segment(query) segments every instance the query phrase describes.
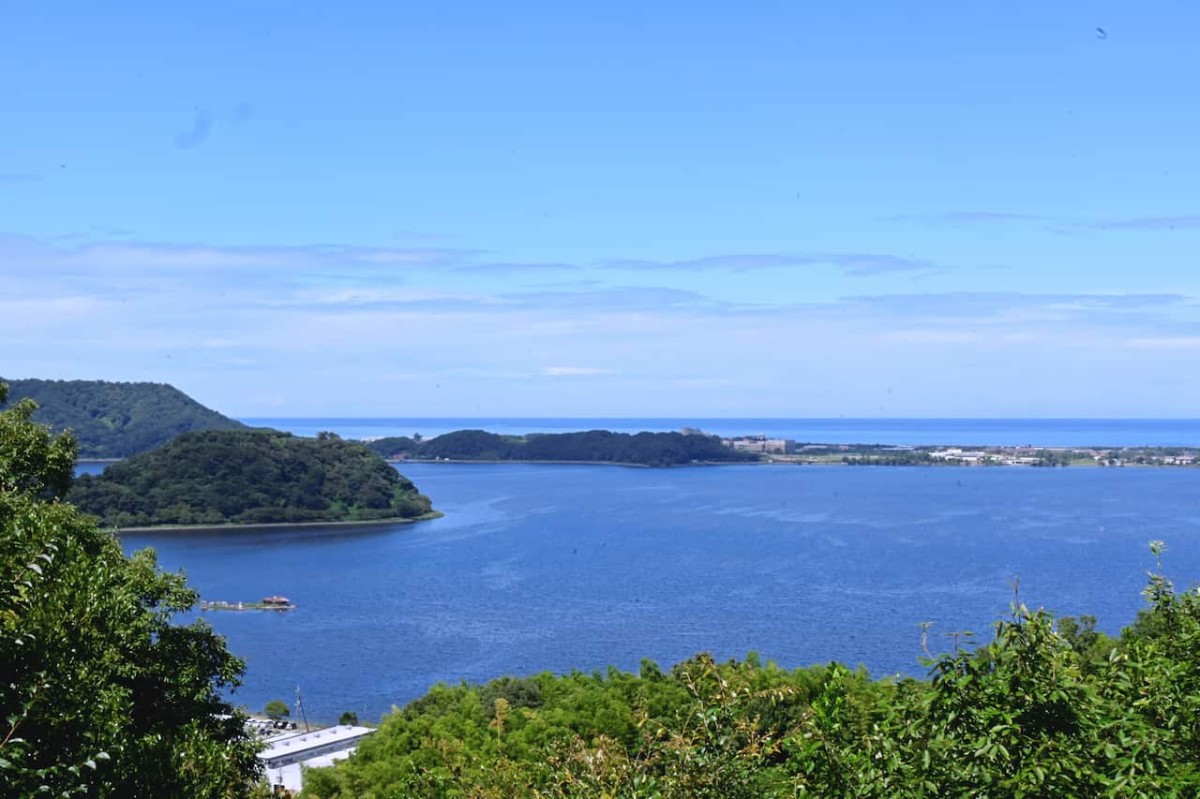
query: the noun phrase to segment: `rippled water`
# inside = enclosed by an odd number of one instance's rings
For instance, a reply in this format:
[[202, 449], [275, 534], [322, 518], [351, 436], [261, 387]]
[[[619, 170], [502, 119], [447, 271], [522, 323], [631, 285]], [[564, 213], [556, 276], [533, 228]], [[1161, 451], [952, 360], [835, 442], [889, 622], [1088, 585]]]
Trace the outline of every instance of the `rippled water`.
[[790, 667], [835, 659], [869, 666], [873, 673], [920, 673], [918, 623], [933, 620], [933, 635], [966, 629], [984, 633], [1008, 610], [1016, 575], [1024, 601], [1070, 614], [1094, 613], [1109, 632], [1130, 621], [1140, 606], [1150, 538], [1168, 540], [1167, 570], [1184, 584], [1200, 577], [1200, 471], [1154, 469], [884, 468], [737, 466], [659, 470], [599, 466], [408, 464], [403, 469], [447, 516], [439, 521], [360, 532], [301, 530], [190, 535], [126, 535], [128, 549], [154, 545], [165, 568], [183, 569], [205, 598], [235, 600], [285, 593], [300, 606], [290, 613], [205, 613], [250, 667], [237, 701], [258, 709], [270, 698], [290, 699], [300, 684], [310, 715], [329, 720], [348, 708], [369, 719], [421, 695], [436, 681], [484, 680], [504, 674], [636, 666], [643, 656], [667, 665], [705, 649], [724, 659], [753, 650]]

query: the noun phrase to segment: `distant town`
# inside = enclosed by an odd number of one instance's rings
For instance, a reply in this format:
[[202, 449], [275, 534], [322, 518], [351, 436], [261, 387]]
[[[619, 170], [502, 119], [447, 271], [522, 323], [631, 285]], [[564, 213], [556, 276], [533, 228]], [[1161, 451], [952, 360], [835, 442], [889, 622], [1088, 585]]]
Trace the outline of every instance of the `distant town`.
[[[1200, 465], [1200, 448], [1176, 447], [1102, 447], [1074, 448], [1022, 446], [907, 446], [876, 444], [837, 444], [799, 443], [793, 439], [769, 438], [764, 435], [748, 435], [721, 439], [724, 445], [737, 452], [758, 455], [761, 459], [772, 462], [807, 464], [891, 465], [999, 466], [1055, 467], [1076, 466], [1122, 467], [1127, 466], [1189, 467]], [[682, 432], [695, 434], [701, 432], [686, 427]]]

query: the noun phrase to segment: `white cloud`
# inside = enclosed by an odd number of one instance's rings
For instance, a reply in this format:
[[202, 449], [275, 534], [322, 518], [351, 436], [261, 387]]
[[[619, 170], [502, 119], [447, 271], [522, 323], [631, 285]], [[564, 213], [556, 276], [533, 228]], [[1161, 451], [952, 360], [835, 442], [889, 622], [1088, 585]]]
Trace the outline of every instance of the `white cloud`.
[[589, 376], [613, 374], [613, 370], [600, 368], [577, 366], [552, 366], [543, 368], [540, 373], [544, 376], [551, 376], [555, 377], [566, 376]]
[[149, 244], [56, 244], [0, 237], [5, 284], [0, 296], [0, 328], [15, 344], [6, 355], [5, 372], [33, 376], [163, 380], [234, 414], [277, 407], [280, 414], [376, 415], [401, 412], [412, 415], [703, 415], [707, 410], [732, 415], [936, 415], [969, 405], [979, 415], [1033, 407], [1026, 386], [1037, 380], [1044, 409], [1050, 397], [1099, 398], [1110, 381], [1108, 361], [1120, 358], [1149, 385], [1158, 370], [1176, 375], [1181, 354], [1200, 349], [1200, 308], [1189, 294], [968, 292], [865, 296], [796, 303], [785, 274], [765, 260], [741, 263], [740, 292], [722, 292], [722, 272], [739, 266], [718, 256], [692, 265], [705, 275], [662, 269], [589, 272], [602, 280], [538, 289], [504, 270], [469, 272], [441, 264], [469, 259], [468, 251], [353, 248], [160, 246]]
[[1177, 336], [1173, 337], [1142, 337], [1129, 339], [1125, 342], [1128, 347], [1136, 349], [1163, 350], [1185, 350], [1200, 349], [1200, 336]]

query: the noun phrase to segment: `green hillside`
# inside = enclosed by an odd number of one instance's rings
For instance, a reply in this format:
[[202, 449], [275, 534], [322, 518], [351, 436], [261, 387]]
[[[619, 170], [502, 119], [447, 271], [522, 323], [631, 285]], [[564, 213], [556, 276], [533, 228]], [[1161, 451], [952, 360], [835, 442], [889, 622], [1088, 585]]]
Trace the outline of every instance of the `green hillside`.
[[402, 456], [413, 459], [552, 461], [570, 461], [667, 466], [683, 465], [698, 462], [742, 462], [759, 460], [755, 454], [736, 451], [723, 445], [717, 437], [673, 432], [642, 432], [631, 434], [600, 430], [519, 436], [503, 436], [481, 430], [460, 430], [422, 441], [404, 437], [381, 438], [367, 443], [370, 448], [384, 457]]
[[312, 440], [274, 431], [197, 431], [183, 434], [166, 445], [109, 466], [101, 476], [80, 476], [69, 494], [69, 501], [113, 527], [357, 521], [418, 518], [431, 513], [431, 502], [389, 464], [362, 445], [325, 433]]
[[181, 433], [199, 430], [245, 429], [244, 425], [203, 406], [179, 390], [167, 384], [111, 382], [107, 381], [18, 379], [8, 381], [10, 403], [25, 397], [33, 399], [39, 406], [32, 419], [56, 431], [71, 430], [77, 438], [80, 458], [122, 458], [160, 446]]

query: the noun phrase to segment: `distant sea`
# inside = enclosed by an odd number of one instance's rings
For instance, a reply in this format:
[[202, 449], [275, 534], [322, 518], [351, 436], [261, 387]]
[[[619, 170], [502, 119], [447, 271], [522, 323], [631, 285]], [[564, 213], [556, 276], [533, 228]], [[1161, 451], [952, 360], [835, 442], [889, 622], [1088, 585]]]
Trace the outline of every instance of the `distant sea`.
[[1107, 446], [1200, 446], [1200, 419], [1029, 419], [761, 418], [564, 417], [420, 418], [275, 418], [257, 417], [240, 419], [250, 425], [272, 427], [308, 437], [325, 430], [352, 439], [421, 435], [427, 438], [460, 429], [481, 429], [500, 434], [551, 433], [598, 429], [633, 433], [641, 431], [676, 431], [688, 427], [723, 436], [760, 434], [808, 443], [911, 445], [970, 445], [1072, 447]]

